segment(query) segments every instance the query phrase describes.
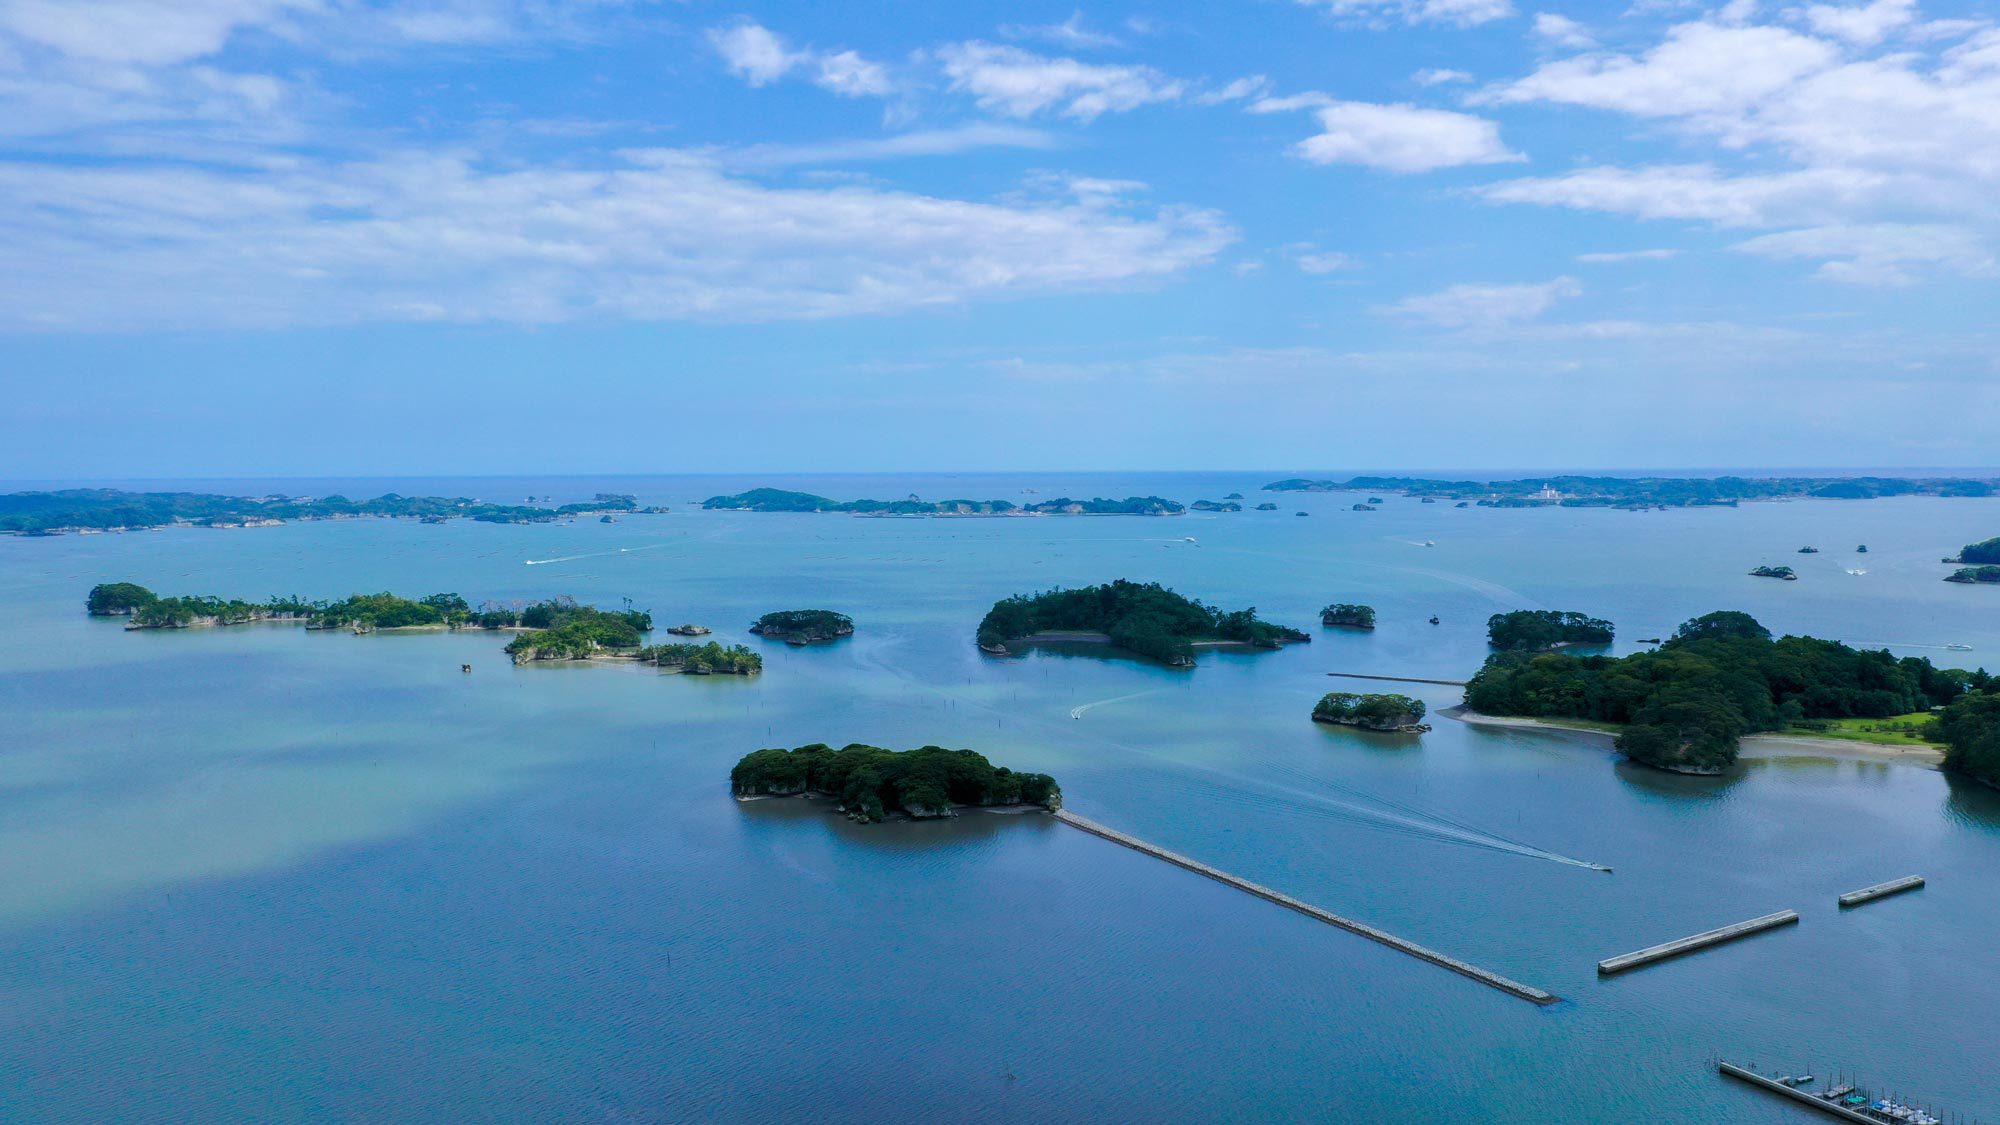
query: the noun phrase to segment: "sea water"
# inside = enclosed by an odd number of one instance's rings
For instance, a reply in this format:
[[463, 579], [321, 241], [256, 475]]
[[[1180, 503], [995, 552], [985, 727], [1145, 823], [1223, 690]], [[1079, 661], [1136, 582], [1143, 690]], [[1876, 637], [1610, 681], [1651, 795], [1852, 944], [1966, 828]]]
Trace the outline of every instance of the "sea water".
[[[1918, 767], [1838, 754], [1747, 761], [1723, 778], [1680, 777], [1627, 764], [1591, 736], [1474, 729], [1440, 716], [1421, 737], [1321, 728], [1308, 715], [1323, 691], [1372, 689], [1327, 671], [1463, 680], [1480, 664], [1486, 616], [1519, 607], [1579, 610], [1617, 622], [1620, 654], [1710, 609], [1746, 609], [1775, 631], [1833, 637], [1954, 664], [2000, 666], [2000, 589], [1944, 584], [1938, 558], [2000, 531], [2000, 501], [1917, 498], [1654, 512], [1462, 509], [1395, 496], [1363, 515], [1353, 494], [1261, 494], [1262, 475], [694, 478], [214, 483], [225, 491], [463, 494], [491, 501], [629, 491], [671, 513], [529, 526], [363, 520], [0, 541], [0, 1119], [38, 1122], [325, 1121], [1579, 1121], [1812, 1120], [1812, 1115], [1716, 1076], [1712, 1055], [1792, 1073], [1847, 1071], [1968, 1115], [1999, 1116], [2000, 793]], [[817, 800], [732, 801], [726, 774], [747, 750], [812, 742], [968, 746], [1005, 765], [1054, 773], [1078, 813], [1564, 997], [1538, 1007], [1036, 815], [853, 826]], [[700, 624], [766, 655], [761, 678], [667, 676], [625, 665], [511, 667], [499, 633], [313, 634], [291, 625], [132, 632], [81, 612], [90, 585], [117, 580], [226, 597], [456, 591], [475, 603], [559, 595]], [[1204, 651], [1192, 672], [1074, 646], [995, 660], [971, 644], [980, 615], [1004, 595], [1122, 577], [1160, 581], [1207, 602], [1310, 628], [1315, 642], [1275, 652]], [[1248, 497], [1280, 511], [1154, 518], [895, 519], [705, 512], [689, 501], [758, 483], [852, 498]], [[1606, 981], [1599, 958], [1788, 907], [1801, 925]], [[800, 650], [747, 635], [759, 613], [806, 606], [850, 613], [853, 638]], [[1930, 880], [1920, 892], [1841, 913], [1838, 893], [1914, 872]], [[1376, 606], [1375, 632], [1319, 629], [1317, 609], [1336, 600]], [[1434, 711], [1458, 701], [1449, 686], [1379, 684], [1423, 697]], [[1758, 563], [1794, 565], [1797, 583], [1748, 578]], [[1608, 876], [1548, 856], [1612, 865]]]

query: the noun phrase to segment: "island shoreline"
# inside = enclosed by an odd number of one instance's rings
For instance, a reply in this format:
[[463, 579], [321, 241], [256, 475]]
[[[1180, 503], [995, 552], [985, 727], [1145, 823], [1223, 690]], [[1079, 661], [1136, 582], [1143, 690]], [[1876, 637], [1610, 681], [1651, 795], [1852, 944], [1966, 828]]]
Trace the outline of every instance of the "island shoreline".
[[[1833, 739], [1769, 732], [1744, 736], [1740, 742], [1739, 759], [1775, 760], [1789, 758], [1826, 757], [1904, 765], [1940, 771], [1943, 760], [1942, 747], [1903, 747], [1843, 739]], [[1617, 734], [1602, 729], [1541, 718], [1487, 715], [1460, 705], [1441, 709], [1436, 713], [1475, 727], [1552, 731], [1593, 736], [1610, 744]], [[1691, 776], [1713, 776], [1682, 772]]]

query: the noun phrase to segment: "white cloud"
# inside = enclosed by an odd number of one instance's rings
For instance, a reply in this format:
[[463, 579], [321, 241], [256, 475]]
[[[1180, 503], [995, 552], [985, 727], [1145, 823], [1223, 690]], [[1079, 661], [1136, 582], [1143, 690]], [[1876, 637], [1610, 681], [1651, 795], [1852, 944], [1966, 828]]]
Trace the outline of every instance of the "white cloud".
[[921, 130], [881, 137], [779, 145], [755, 145], [717, 152], [718, 162], [732, 169], [767, 169], [803, 165], [900, 159], [910, 157], [950, 155], [982, 148], [1054, 149], [1058, 144], [1057, 139], [1045, 131], [1016, 125], [980, 122], [947, 129]]
[[1582, 284], [1565, 275], [1540, 284], [1460, 284], [1434, 293], [1409, 297], [1380, 311], [1397, 316], [1448, 328], [1496, 328], [1539, 318], [1560, 301], [1581, 296]]
[[892, 85], [884, 68], [859, 56], [856, 52], [851, 50], [819, 56], [815, 83], [836, 94], [849, 97], [870, 96], [885, 96], [892, 92]]
[[742, 78], [752, 87], [760, 87], [776, 81], [810, 58], [805, 53], [788, 50], [779, 36], [761, 25], [746, 21], [728, 27], [713, 29], [709, 34], [711, 45], [723, 59], [732, 73]]
[[1824, 42], [1775, 27], [1725, 27], [1703, 22], [1672, 27], [1665, 42], [1640, 56], [1594, 54], [1547, 63], [1525, 78], [1482, 92], [1474, 102], [1503, 104], [1542, 101], [1612, 110], [1643, 116], [1675, 116], [1718, 113], [1742, 109], [1816, 71], [1827, 69], [1838, 61], [1838, 50]]
[[1427, 87], [1455, 83], [1468, 83], [1475, 79], [1471, 73], [1462, 70], [1443, 68], [1426, 68], [1413, 73], [1411, 77], [1416, 84]]
[[1576, 255], [1574, 260], [1580, 263], [1591, 264], [1616, 264], [1635, 261], [1667, 260], [1678, 256], [1681, 252], [1676, 249], [1659, 248], [1629, 251], [1584, 253]]
[[1555, 13], [1539, 12], [1534, 19], [1533, 30], [1536, 35], [1562, 46], [1577, 49], [1596, 47], [1596, 41], [1579, 21]]
[[1048, 111], [1086, 122], [1106, 112], [1123, 112], [1149, 104], [1179, 100], [1185, 87], [1150, 67], [1088, 64], [1074, 59], [1045, 57], [1018, 48], [975, 41], [946, 46], [937, 53], [953, 90], [971, 94], [984, 110], [1025, 118]]
[[1916, 0], [1873, 0], [1873, 2], [1856, 5], [1812, 4], [1804, 10], [1804, 18], [1814, 31], [1826, 35], [1833, 35], [1859, 45], [1872, 45], [1881, 41], [1891, 32], [1915, 22]]
[[1300, 3], [1325, 8], [1336, 15], [1379, 21], [1389, 17], [1398, 18], [1407, 23], [1439, 23], [1465, 27], [1476, 26], [1515, 15], [1511, 0], [1299, 0]]
[[[1916, 25], [1914, 4], [1878, 2], [1788, 9], [1787, 15], [1830, 37], [1822, 38], [1781, 27], [1696, 21], [1670, 28], [1660, 44], [1640, 55], [1590, 54], [1547, 64], [1525, 78], [1480, 92], [1481, 103], [1555, 102], [1667, 121], [1688, 143], [1710, 142], [1742, 171], [1714, 162], [1633, 168], [1587, 167], [1562, 176], [1502, 182], [1480, 190], [1484, 198], [1615, 212], [1647, 218], [1700, 219], [1723, 226], [1804, 228], [1842, 231], [1962, 228], [1982, 247], [2000, 242], [2000, 76], [2000, 29]], [[1786, 239], [1760, 247], [1827, 247], [1825, 277], [1896, 284], [1924, 269], [1978, 276], [1986, 251], [1970, 248], [1892, 254], [1879, 247], [1842, 255], [1825, 238]], [[1899, 27], [1929, 48], [1876, 55], [1870, 48]]]
[[1271, 87], [1270, 79], [1262, 75], [1253, 75], [1236, 79], [1222, 87], [1202, 93], [1195, 98], [1199, 104], [1214, 105], [1262, 97]]
[[323, 9], [322, 0], [11, 0], [0, 6], [0, 29], [27, 41], [59, 52], [71, 58], [107, 64], [164, 65], [186, 62], [215, 54], [241, 29], [278, 23], [291, 16]]
[[1832, 216], [1860, 202], [1885, 195], [1890, 182], [1872, 174], [1824, 170], [1729, 176], [1708, 165], [1667, 165], [1633, 169], [1602, 165], [1555, 177], [1508, 179], [1475, 190], [1489, 201], [1552, 205], [1630, 215], [1648, 219], [1696, 219], [1724, 226], [1768, 226], [1786, 216], [1805, 215]]
[[1057, 24], [1031, 25], [1003, 25], [1000, 29], [1002, 35], [1011, 39], [1028, 39], [1049, 42], [1071, 49], [1082, 49], [1123, 46], [1122, 40], [1112, 34], [1090, 30], [1083, 25], [1083, 17], [1080, 10], [1074, 10], [1069, 18]]
[[809, 49], [791, 50], [777, 34], [754, 22], [744, 21], [709, 31], [709, 41], [731, 71], [753, 87], [766, 86], [801, 68], [809, 71], [814, 84], [843, 97], [886, 96], [894, 89], [885, 68], [862, 57], [856, 51], [822, 52]]
[[1396, 104], [1334, 102], [1315, 110], [1322, 132], [1298, 143], [1296, 152], [1313, 163], [1357, 163], [1397, 173], [1415, 173], [1466, 165], [1514, 162], [1526, 159], [1503, 145], [1496, 123], [1463, 113]]
[[1276, 97], [1261, 97], [1246, 107], [1248, 112], [1262, 114], [1289, 112], [1304, 108], [1318, 108], [1337, 104], [1338, 100], [1323, 92], [1309, 91], [1298, 94]]
[[1875, 224], [1810, 228], [1765, 235], [1736, 244], [1732, 249], [1769, 258], [1824, 260], [1816, 275], [1825, 280], [1875, 286], [1902, 286], [1914, 283], [1913, 267], [1937, 268], [1967, 277], [1995, 277], [1995, 257], [1975, 233], [1962, 227], [1942, 225]]
[[1319, 275], [1360, 268], [1361, 264], [1359, 260], [1345, 253], [1334, 251], [1318, 251], [1301, 249], [1294, 257], [1294, 261], [1300, 271], [1310, 274]]
[[418, 319], [536, 323], [595, 318], [755, 321], [871, 314], [1044, 292], [1101, 289], [1164, 279], [1212, 260], [1235, 236], [1220, 216], [1188, 208], [1135, 209], [1104, 193], [1041, 203], [984, 203], [865, 188], [776, 189], [728, 176], [706, 157], [674, 150], [646, 150], [613, 165], [490, 169], [467, 157], [412, 153], [353, 163], [294, 161], [253, 174], [178, 167], [93, 167], [0, 162], [0, 323], [15, 329], [109, 330], [338, 324]]

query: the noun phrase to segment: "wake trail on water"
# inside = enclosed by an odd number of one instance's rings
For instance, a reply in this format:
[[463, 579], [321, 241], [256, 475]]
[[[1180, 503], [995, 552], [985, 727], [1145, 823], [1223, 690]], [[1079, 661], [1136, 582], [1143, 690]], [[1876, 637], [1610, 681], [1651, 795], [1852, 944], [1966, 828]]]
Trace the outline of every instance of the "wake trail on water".
[[[1100, 734], [1089, 734], [1085, 740], [1157, 762], [1163, 761], [1205, 781], [1203, 797], [1244, 809], [1354, 826], [1418, 841], [1486, 851], [1609, 873], [1610, 867], [1545, 849], [1445, 814], [1353, 788], [1296, 769], [1279, 766], [1273, 769], [1299, 784], [1288, 784], [1231, 770], [1180, 761]], [[917, 679], [901, 668], [889, 666], [879, 653], [856, 654], [860, 663], [892, 675], [911, 686], [958, 702], [967, 708], [1032, 727], [1039, 726], [1068, 739], [1077, 738], [1076, 727], [1057, 726], [1053, 718], [1032, 715]], [[1089, 709], [1162, 691], [1158, 688], [1080, 705], [1071, 711], [1072, 718]], [[1323, 786], [1341, 796], [1329, 796], [1301, 785]]]
[[619, 548], [611, 551], [595, 552], [537, 560], [524, 560], [524, 565], [530, 566], [543, 565], [596, 558], [609, 557], [658, 549], [679, 545], [674, 543], [665, 543], [646, 546]]
[[1161, 690], [1156, 688], [1088, 703], [1072, 708], [1069, 713], [1072, 719], [1081, 719], [1085, 713], [1093, 709], [1111, 704], [1135, 699], [1154, 694]]

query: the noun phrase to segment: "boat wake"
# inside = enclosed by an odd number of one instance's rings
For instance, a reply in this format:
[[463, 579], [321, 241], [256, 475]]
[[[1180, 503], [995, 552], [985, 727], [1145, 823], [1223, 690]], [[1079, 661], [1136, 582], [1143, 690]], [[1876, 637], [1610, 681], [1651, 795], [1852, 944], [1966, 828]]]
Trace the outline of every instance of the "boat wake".
[[1072, 719], [1080, 719], [1090, 710], [1107, 705], [1138, 698], [1157, 693], [1160, 689], [1156, 688], [1117, 697], [1091, 702], [1072, 708], [1069, 713]]
[[[1270, 788], [1307, 803], [1302, 805], [1244, 793], [1242, 803], [1272, 811], [1342, 823], [1414, 839], [1491, 851], [1609, 873], [1613, 870], [1610, 866], [1568, 856], [1502, 834], [1436, 810], [1427, 809], [1312, 776], [1308, 783], [1329, 788], [1341, 796], [1333, 797], [1288, 785], [1264, 783]], [[1305, 777], [1302, 771], [1284, 771]]]
[[605, 557], [609, 557], [658, 549], [678, 544], [662, 543], [645, 546], [621, 548], [610, 551], [595, 552], [536, 560], [524, 560], [524, 565], [533, 566]]

